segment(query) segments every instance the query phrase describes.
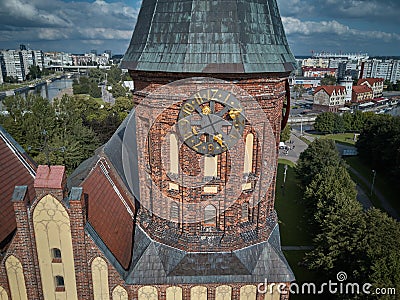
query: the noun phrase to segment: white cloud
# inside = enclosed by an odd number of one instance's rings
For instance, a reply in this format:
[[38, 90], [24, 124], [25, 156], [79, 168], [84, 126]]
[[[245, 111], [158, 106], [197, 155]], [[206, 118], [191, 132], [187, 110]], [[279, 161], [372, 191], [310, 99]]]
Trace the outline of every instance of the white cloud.
[[381, 31], [364, 31], [352, 28], [346, 25], [340, 23], [334, 20], [330, 21], [321, 21], [317, 22], [313, 21], [302, 21], [296, 18], [290, 17], [283, 17], [282, 19], [285, 29], [285, 31], [288, 36], [297, 34], [298, 35], [306, 35], [326, 34], [326, 39], [333, 38], [337, 38], [333, 36], [339, 36], [343, 39], [344, 38], [349, 38], [353, 39], [354, 44], [358, 39], [381, 40], [387, 42], [396, 41], [400, 41], [400, 35], [396, 33], [385, 32]]

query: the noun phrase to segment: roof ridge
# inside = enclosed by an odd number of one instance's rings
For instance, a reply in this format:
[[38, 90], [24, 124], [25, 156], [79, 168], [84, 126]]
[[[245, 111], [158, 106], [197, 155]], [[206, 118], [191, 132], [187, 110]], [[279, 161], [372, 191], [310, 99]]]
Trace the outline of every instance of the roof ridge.
[[22, 164], [28, 171], [30, 175], [34, 178], [35, 178], [36, 174], [36, 172], [32, 167], [26, 160], [26, 158], [22, 155], [26, 153], [24, 149], [18, 144], [6, 130], [0, 125], [0, 136], [7, 146], [15, 155]]

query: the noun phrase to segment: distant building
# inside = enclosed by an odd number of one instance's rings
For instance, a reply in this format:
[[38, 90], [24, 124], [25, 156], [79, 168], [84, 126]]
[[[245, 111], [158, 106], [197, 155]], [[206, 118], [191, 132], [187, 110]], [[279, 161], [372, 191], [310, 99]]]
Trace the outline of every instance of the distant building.
[[353, 81], [351, 76], [346, 76], [341, 80], [339, 81], [339, 85], [344, 86], [346, 90], [346, 94], [345, 103], [350, 103], [352, 100], [352, 95]]
[[393, 83], [395, 83], [400, 80], [400, 60], [388, 59], [390, 60], [375, 59], [371, 59], [373, 60], [366, 61], [364, 65], [364, 69], [362, 78], [383, 78], [384, 80], [388, 80]]
[[369, 86], [365, 85], [359, 85], [357, 86], [353, 86], [352, 91], [352, 102], [355, 103], [363, 103], [371, 101], [373, 98], [373, 91]]
[[9, 77], [13, 77], [18, 79], [18, 81], [22, 81], [24, 80], [26, 75], [23, 60], [20, 51], [12, 50], [3, 50], [1, 51], [0, 52], [0, 64], [4, 79], [8, 76]]
[[336, 77], [336, 73], [337, 69], [331, 68], [319, 68], [307, 67], [303, 67], [303, 76], [306, 77], [324, 77], [327, 75]]
[[359, 80], [357, 85], [365, 85], [369, 87], [373, 90], [373, 98], [377, 98], [382, 96], [384, 85], [384, 79], [382, 78], [365, 78]]
[[307, 89], [310, 88], [315, 88], [321, 85], [321, 78], [317, 77], [311, 77], [313, 78], [307, 77], [291, 77], [290, 80], [290, 84], [291, 86], [296, 85], [301, 85], [305, 88]]
[[346, 88], [342, 86], [321, 86], [315, 89], [314, 96], [313, 109], [319, 111], [325, 111], [336, 112], [345, 105], [346, 93]]

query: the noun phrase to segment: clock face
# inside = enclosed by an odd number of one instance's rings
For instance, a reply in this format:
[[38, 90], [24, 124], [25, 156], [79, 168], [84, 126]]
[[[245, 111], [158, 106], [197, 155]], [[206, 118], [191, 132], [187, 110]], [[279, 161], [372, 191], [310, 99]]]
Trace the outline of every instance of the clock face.
[[184, 102], [179, 113], [178, 120], [178, 128], [181, 138], [187, 146], [199, 153], [204, 155], [213, 156], [217, 155], [233, 147], [241, 137], [244, 129], [245, 119], [242, 106], [236, 97], [230, 92], [220, 89], [214, 89], [210, 88], [199, 91]]

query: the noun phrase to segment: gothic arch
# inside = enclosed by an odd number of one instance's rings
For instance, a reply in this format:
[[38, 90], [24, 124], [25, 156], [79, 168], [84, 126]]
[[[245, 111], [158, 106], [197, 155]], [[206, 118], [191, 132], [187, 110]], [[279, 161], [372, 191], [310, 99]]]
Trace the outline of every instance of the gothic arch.
[[107, 300], [110, 298], [109, 295], [108, 272], [108, 267], [106, 261], [100, 257], [96, 257], [92, 262], [91, 265], [92, 275], [93, 289], [94, 299], [99, 300]]
[[182, 288], [177, 286], [171, 286], [173, 287], [168, 287], [166, 290], [166, 300], [182, 300]]
[[256, 286], [252, 285], [245, 285], [247, 286], [242, 286], [240, 290], [240, 300], [256, 300], [257, 289]]
[[113, 289], [112, 296], [112, 300], [128, 300], [128, 294], [127, 292], [122, 286], [118, 285]]
[[[33, 222], [35, 235], [39, 266], [42, 282], [43, 293], [47, 296], [47, 299], [55, 299], [63, 293], [67, 299], [77, 300], [77, 293], [75, 272], [73, 252], [71, 228], [69, 215], [62, 203], [53, 196], [49, 194], [38, 201], [33, 212]], [[62, 276], [64, 280], [64, 291], [57, 290], [55, 276]], [[62, 261], [59, 260], [53, 261], [53, 249], [59, 249], [62, 255]]]
[[191, 295], [190, 299], [193, 300], [207, 300], [207, 288], [203, 286], [196, 286], [191, 288]]
[[[12, 255], [7, 258], [5, 265], [8, 279], [11, 296], [12, 300], [27, 300], [27, 294], [24, 276], [23, 269], [22, 265], [18, 258]], [[8, 298], [7, 294], [6, 295]]]
[[158, 292], [156, 288], [152, 286], [142, 286], [138, 291], [138, 300], [158, 300]]

